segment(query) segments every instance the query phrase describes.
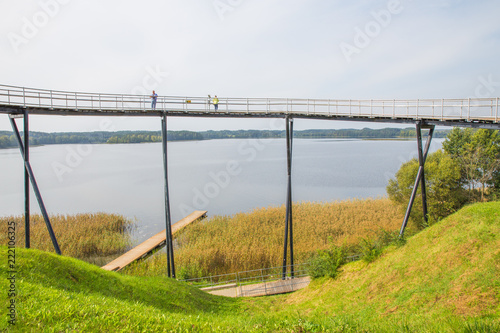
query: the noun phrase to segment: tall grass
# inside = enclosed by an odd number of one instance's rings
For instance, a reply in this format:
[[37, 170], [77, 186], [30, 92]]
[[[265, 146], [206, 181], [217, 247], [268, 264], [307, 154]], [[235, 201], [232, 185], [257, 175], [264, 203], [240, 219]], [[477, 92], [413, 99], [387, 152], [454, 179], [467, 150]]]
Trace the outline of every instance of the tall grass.
[[[131, 221], [120, 215], [101, 213], [93, 214], [59, 215], [50, 216], [50, 221], [63, 255], [74, 257], [98, 265], [102, 265], [111, 258], [124, 252], [130, 244], [130, 236], [127, 230], [132, 225]], [[30, 247], [46, 251], [55, 252], [45, 223], [41, 215], [32, 215], [30, 219]], [[0, 217], [0, 245], [7, 245], [7, 222], [16, 221], [16, 239], [17, 247], [25, 247], [25, 241], [24, 216]]]
[[[175, 236], [175, 260], [179, 279], [230, 273], [282, 265], [285, 219], [285, 206], [256, 209], [249, 213], [242, 213], [231, 216], [215, 216], [210, 219], [194, 223], [179, 231]], [[359, 244], [361, 240], [374, 238], [381, 230], [393, 231], [398, 229], [403, 217], [400, 211], [387, 199], [369, 199], [327, 203], [316, 203], [306, 202], [293, 204], [294, 259], [295, 263], [306, 262], [315, 251], [328, 249], [331, 245], [344, 246]], [[57, 215], [51, 216], [51, 222], [63, 255], [74, 257], [98, 265], [103, 265], [126, 251], [131, 242], [127, 228], [133, 223], [119, 215], [98, 213], [96, 214]], [[129, 274], [135, 275], [160, 276], [165, 275], [166, 257], [164, 250], [150, 258], [132, 265], [124, 271]], [[31, 247], [47, 251], [55, 252], [41, 215], [33, 215], [31, 219]], [[0, 218], [0, 245], [7, 245], [7, 222], [14, 220], [17, 224], [17, 247], [24, 247], [24, 220], [22, 216]]]
[[[176, 234], [175, 239], [177, 246], [174, 252], [178, 278], [189, 278], [223, 274], [282, 265], [285, 221], [285, 206], [256, 209], [249, 213], [242, 213], [231, 216], [215, 216], [210, 219], [192, 224]], [[387, 199], [369, 199], [327, 203], [316, 203], [306, 202], [293, 205], [294, 263], [305, 262], [316, 250], [326, 250], [332, 245], [347, 245], [358, 244], [361, 239], [372, 238], [382, 230], [391, 231], [398, 229], [403, 218], [402, 212]], [[124, 271], [128, 274], [150, 276], [165, 275], [166, 257], [165, 252], [159, 252], [148, 260], [137, 263]]]

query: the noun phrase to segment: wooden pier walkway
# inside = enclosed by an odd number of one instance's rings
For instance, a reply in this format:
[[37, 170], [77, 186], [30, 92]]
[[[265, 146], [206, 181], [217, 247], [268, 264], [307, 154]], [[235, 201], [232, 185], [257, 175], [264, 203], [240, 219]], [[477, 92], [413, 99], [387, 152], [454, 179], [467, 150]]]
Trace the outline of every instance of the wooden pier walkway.
[[[166, 242], [166, 228], [164, 230], [153, 236], [127, 252], [121, 256], [100, 268], [110, 271], [118, 271], [135, 261], [147, 257], [155, 251], [165, 246]], [[172, 235], [173, 235], [180, 230], [189, 224], [201, 218], [206, 217], [207, 211], [196, 211], [172, 225]]]

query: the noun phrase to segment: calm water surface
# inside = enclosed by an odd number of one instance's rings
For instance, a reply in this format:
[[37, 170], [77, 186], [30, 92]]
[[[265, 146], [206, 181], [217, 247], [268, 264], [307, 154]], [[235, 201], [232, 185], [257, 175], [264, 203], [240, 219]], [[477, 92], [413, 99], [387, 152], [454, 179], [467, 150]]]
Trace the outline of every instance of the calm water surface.
[[[91, 212], [105, 212], [122, 214], [135, 220], [137, 225], [135, 237], [138, 242], [164, 229], [164, 187], [161, 143], [110, 145], [53, 145], [30, 148], [30, 160], [49, 214], [69, 214]], [[286, 148], [284, 139], [236, 139], [181, 142], [168, 142], [169, 170], [169, 186], [171, 205], [172, 223], [196, 209], [207, 210], [209, 215], [228, 215], [261, 207], [282, 205], [285, 201], [286, 191]], [[387, 182], [405, 161], [417, 156], [416, 140], [375, 140], [295, 139], [293, 143], [293, 156], [292, 177], [293, 201], [328, 201], [385, 196]], [[24, 211], [23, 186], [24, 173], [22, 159], [18, 149], [0, 150], [0, 216], [22, 215]], [[440, 149], [443, 139], [434, 139], [430, 151]], [[32, 212], [39, 212], [35, 197], [31, 195]]]

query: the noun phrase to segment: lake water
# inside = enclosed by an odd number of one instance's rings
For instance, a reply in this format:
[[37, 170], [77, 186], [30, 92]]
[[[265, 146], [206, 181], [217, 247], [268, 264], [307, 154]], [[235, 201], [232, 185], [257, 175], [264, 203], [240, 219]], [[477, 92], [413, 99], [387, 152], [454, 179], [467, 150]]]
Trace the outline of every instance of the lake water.
[[[94, 212], [117, 213], [135, 219], [137, 226], [134, 239], [138, 242], [164, 229], [164, 190], [162, 148], [161, 142], [144, 144], [92, 145], [53, 145], [30, 148], [30, 160], [48, 212], [52, 214], [68, 214]], [[286, 163], [286, 148], [284, 139], [227, 139], [168, 143], [169, 177], [172, 223], [177, 221], [194, 210], [207, 210], [209, 215], [229, 215], [271, 205], [278, 206], [285, 202], [287, 174]], [[416, 140], [350, 140], [328, 139], [295, 139], [293, 143], [292, 194], [293, 201], [328, 201], [385, 196], [388, 180], [392, 178], [403, 162], [417, 156]], [[22, 215], [24, 211], [24, 174], [22, 158], [18, 149], [0, 150], [0, 216]], [[443, 139], [434, 139], [431, 148], [431, 152], [441, 148]], [[34, 194], [32, 194], [32, 213], [40, 212]]]

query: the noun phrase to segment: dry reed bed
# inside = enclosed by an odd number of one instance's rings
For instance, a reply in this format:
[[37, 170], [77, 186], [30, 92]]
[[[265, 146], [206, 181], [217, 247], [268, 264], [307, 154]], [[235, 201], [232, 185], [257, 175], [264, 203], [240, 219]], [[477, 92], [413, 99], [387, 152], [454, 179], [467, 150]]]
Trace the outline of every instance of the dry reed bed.
[[[189, 225], [175, 236], [177, 245], [175, 256], [178, 277], [183, 278], [223, 274], [282, 265], [285, 219], [285, 206], [256, 209], [249, 213], [242, 213], [231, 216], [215, 216], [209, 219]], [[328, 203], [314, 203], [306, 202], [293, 205], [294, 254], [296, 263], [304, 262], [316, 250], [329, 248], [330, 244], [345, 245], [357, 244], [361, 239], [374, 237], [380, 230], [390, 231], [399, 230], [403, 217], [402, 212], [388, 199], [367, 199]], [[164, 252], [157, 255], [126, 270], [127, 274], [142, 275], [165, 275], [166, 259]]]
[[[121, 215], [101, 213], [93, 214], [59, 215], [50, 216], [50, 220], [60, 248], [63, 255], [73, 257], [99, 265], [103, 264], [109, 257], [123, 253], [130, 244], [130, 237], [127, 229], [132, 226], [132, 222]], [[31, 215], [30, 238], [31, 247], [46, 251], [55, 252], [54, 248], [44, 221], [42, 215]], [[25, 239], [24, 216], [16, 216], [0, 218], [0, 245], [7, 245], [7, 222], [16, 221], [16, 247], [25, 247]]]
[[[285, 206], [256, 209], [249, 213], [242, 213], [231, 216], [215, 216], [209, 219], [194, 223], [181, 230], [175, 237], [176, 246], [175, 253], [176, 265], [179, 277], [192, 277], [223, 274], [282, 265], [285, 218]], [[306, 202], [293, 205], [294, 254], [296, 263], [304, 262], [315, 251], [328, 248], [330, 244], [347, 245], [357, 244], [360, 239], [373, 237], [381, 230], [391, 231], [399, 229], [403, 216], [400, 210], [387, 199], [368, 199], [326, 203], [314, 203]], [[94, 214], [60, 215], [51, 216], [51, 221], [63, 255], [75, 257], [97, 265], [101, 265], [125, 252], [130, 244], [130, 237], [127, 230], [133, 223], [120, 215], [98, 213]], [[166, 259], [165, 252], [161, 252], [151, 258], [126, 269], [127, 274], [142, 275], [165, 275]], [[42, 217], [34, 214], [31, 221], [31, 247], [47, 251], [55, 252]], [[17, 247], [24, 247], [24, 217], [0, 217], [0, 245], [7, 245], [7, 222], [14, 220], [17, 224]]]

